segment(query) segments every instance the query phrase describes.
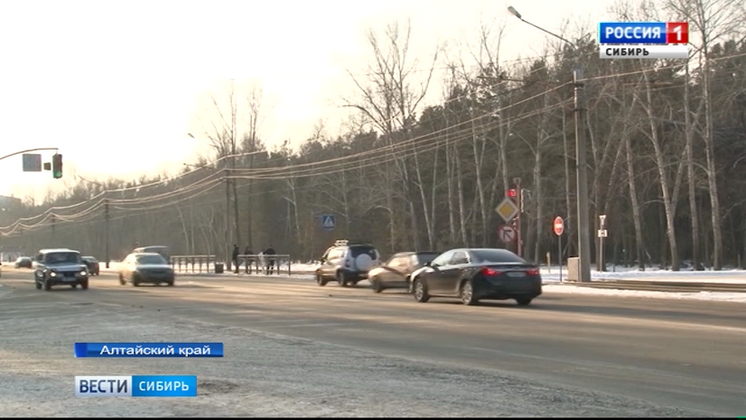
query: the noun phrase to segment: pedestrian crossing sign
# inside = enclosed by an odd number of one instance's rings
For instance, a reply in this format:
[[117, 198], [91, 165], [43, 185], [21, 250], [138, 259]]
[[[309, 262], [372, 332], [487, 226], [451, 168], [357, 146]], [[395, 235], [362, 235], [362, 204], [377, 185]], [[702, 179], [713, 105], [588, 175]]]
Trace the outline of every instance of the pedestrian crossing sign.
[[335, 217], [334, 215], [322, 215], [321, 220], [322, 228], [326, 230], [330, 230], [334, 229], [336, 224]]

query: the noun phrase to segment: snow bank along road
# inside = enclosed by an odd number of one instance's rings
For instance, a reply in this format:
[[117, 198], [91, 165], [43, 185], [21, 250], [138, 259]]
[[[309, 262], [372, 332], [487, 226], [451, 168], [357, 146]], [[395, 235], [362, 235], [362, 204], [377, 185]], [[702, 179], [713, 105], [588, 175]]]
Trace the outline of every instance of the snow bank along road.
[[[547, 293], [525, 309], [510, 302], [467, 307], [444, 299], [421, 304], [394, 290], [378, 295], [363, 287], [344, 289], [331, 285], [321, 289], [309, 280], [285, 278], [179, 278], [176, 287], [121, 287], [111, 273], [92, 278], [91, 290], [60, 288], [47, 292], [34, 290], [29, 271], [3, 272], [0, 291], [0, 416], [455, 416], [746, 416], [746, 312], [740, 303], [628, 298]], [[199, 377], [198, 398], [74, 398], [74, 375], [132, 375], [136, 374], [195, 374]], [[73, 343], [77, 341], [224, 341], [226, 357], [222, 359], [73, 359]]]

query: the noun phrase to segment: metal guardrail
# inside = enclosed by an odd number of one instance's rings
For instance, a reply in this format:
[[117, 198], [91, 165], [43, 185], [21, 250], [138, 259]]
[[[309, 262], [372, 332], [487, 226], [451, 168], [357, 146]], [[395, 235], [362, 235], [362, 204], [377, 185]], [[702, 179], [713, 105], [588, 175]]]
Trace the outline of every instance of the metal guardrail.
[[[238, 257], [238, 267], [233, 266], [234, 272], [238, 272], [242, 271], [248, 274], [257, 273], [263, 273], [267, 275], [274, 274], [280, 275], [286, 271], [289, 276], [291, 273], [291, 260], [289, 254], [276, 254], [271, 256], [258, 254], [240, 254]], [[218, 273], [217, 267], [222, 266], [220, 272], [225, 269], [224, 263], [216, 261], [216, 255], [178, 255], [170, 257], [170, 263], [176, 272], [200, 274], [205, 273]], [[274, 262], [273, 266], [268, 266], [269, 262]]]
[[181, 273], [215, 273], [216, 255], [179, 255], [170, 257], [170, 263], [174, 270], [175, 271]]

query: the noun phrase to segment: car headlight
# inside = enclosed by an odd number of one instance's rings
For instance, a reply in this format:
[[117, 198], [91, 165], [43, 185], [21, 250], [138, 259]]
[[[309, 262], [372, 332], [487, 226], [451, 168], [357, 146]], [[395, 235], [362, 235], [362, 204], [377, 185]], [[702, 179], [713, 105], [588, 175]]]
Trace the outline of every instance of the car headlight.
[[81, 270], [80, 275], [87, 275], [87, 271], [85, 270]]

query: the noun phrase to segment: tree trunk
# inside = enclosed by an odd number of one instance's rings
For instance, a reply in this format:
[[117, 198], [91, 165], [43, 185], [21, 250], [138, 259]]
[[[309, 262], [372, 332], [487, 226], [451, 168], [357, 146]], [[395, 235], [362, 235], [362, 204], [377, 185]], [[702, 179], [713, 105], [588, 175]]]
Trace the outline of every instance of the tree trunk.
[[719, 197], [718, 198], [717, 169], [715, 159], [715, 149], [713, 135], [713, 126], [712, 107], [710, 91], [710, 76], [709, 55], [706, 50], [705, 54], [703, 78], [703, 86], [705, 105], [705, 152], [707, 164], [708, 187], [709, 187], [711, 210], [711, 218], [713, 234], [713, 245], [712, 270], [722, 270], [722, 247], [723, 243]]
[[447, 140], [446, 152], [447, 182], [448, 214], [449, 220], [449, 242], [448, 247], [455, 246], [458, 236], [455, 217], [456, 211], [454, 204], [455, 200], [454, 193], [453, 180], [456, 178], [453, 175], [453, 169], [455, 165], [453, 154], [454, 146], [449, 145]]
[[666, 227], [666, 232], [669, 244], [671, 257], [671, 271], [679, 271], [680, 266], [675, 229], [674, 209], [672, 207], [672, 202], [671, 191], [667, 174], [666, 169], [668, 165], [661, 146], [658, 130], [653, 112], [653, 103], [649, 77], [647, 71], [643, 71], [646, 96], [647, 102], [643, 105], [647, 115], [650, 130], [649, 137], [653, 145], [663, 199]]
[[461, 168], [461, 163], [458, 151], [458, 146], [454, 146], [457, 183], [457, 194], [459, 211], [461, 243], [461, 247], [467, 247], [469, 246], [466, 228], [466, 212], [464, 200], [463, 181], [463, 174]]
[[635, 169], [631, 144], [629, 133], [625, 130], [623, 134], [626, 153], [629, 192], [632, 209], [635, 238], [635, 255], [639, 269], [645, 272], [646, 261], [643, 249], [643, 231], [641, 211], [637, 190], [636, 183]]
[[686, 74], [684, 86], [684, 104], [685, 132], [687, 152], [688, 197], [690, 213], [692, 240], [692, 253], [691, 255], [693, 267], [697, 268], [700, 264], [700, 230], [697, 204], [696, 199], [697, 195], [696, 188], [696, 175], [694, 163], [694, 128], [691, 119], [690, 103], [691, 99], [691, 90], [689, 85], [690, 81], [689, 64], [688, 60], [685, 66]]

